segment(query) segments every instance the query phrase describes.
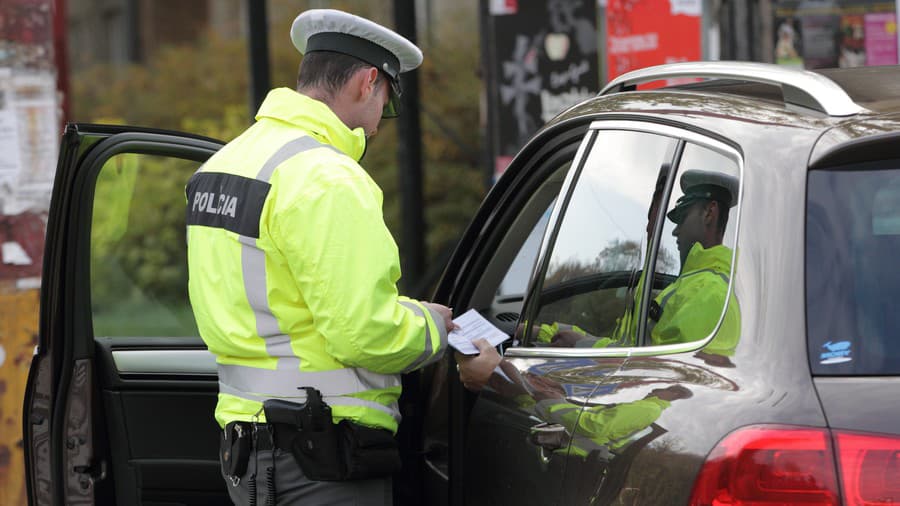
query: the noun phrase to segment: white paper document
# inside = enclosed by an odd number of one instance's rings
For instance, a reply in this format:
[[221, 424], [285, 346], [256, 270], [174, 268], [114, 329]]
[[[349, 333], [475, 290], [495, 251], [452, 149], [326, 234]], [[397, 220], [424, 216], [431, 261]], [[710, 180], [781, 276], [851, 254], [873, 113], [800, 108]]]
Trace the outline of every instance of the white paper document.
[[510, 338], [506, 333], [502, 331], [487, 320], [474, 309], [471, 309], [453, 320], [460, 328], [449, 333], [448, 341], [451, 346], [463, 354], [470, 355], [474, 355], [479, 353], [478, 349], [472, 343], [472, 341], [482, 338], [486, 340], [495, 346]]

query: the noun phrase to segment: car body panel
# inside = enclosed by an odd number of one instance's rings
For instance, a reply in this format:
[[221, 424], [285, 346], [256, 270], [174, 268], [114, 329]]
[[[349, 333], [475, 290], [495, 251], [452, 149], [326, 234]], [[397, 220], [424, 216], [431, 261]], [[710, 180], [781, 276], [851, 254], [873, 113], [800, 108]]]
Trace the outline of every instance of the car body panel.
[[900, 435], [900, 426], [897, 422], [900, 417], [900, 380], [896, 377], [817, 377], [814, 381], [830, 428], [836, 429]]

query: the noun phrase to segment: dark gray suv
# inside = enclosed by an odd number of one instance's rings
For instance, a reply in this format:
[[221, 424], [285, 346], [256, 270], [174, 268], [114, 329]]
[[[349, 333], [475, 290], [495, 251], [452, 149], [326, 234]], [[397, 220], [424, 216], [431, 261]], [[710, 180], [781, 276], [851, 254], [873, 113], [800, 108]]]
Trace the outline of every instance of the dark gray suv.
[[[405, 379], [400, 437], [408, 458], [395, 481], [398, 500], [410, 505], [755, 504], [887, 505], [900, 503], [900, 272], [895, 263], [900, 256], [900, 67], [864, 68], [809, 72], [756, 63], [706, 62], [666, 65], [632, 72], [609, 83], [599, 95], [562, 113], [532, 138], [488, 195], [447, 266], [433, 299], [461, 312], [474, 307], [512, 337], [502, 346], [503, 360], [484, 389], [476, 394], [461, 388], [452, 358]], [[65, 135], [49, 221], [43, 283], [40, 343], [32, 367], [26, 401], [25, 429], [31, 504], [81, 501], [85, 504], [217, 504], [227, 501], [217, 463], [218, 428], [212, 418], [217, 388], [214, 361], [195, 332], [186, 298], [186, 280], [176, 274], [141, 271], [146, 255], [171, 254], [172, 265], [182, 266], [183, 207], [153, 209], [152, 181], [161, 177], [186, 179], [221, 143], [178, 133], [72, 124]]]

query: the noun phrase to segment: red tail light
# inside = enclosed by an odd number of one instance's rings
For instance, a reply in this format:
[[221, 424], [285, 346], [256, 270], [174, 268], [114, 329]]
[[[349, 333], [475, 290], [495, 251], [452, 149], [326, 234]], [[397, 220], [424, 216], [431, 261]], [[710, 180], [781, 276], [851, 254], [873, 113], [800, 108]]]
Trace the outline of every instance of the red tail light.
[[778, 506], [791, 504], [836, 506], [842, 504], [837, 485], [835, 462], [839, 468], [844, 506], [900, 506], [900, 437], [813, 428], [782, 426], [750, 426], [730, 434], [713, 449], [703, 466], [693, 488], [690, 504], [694, 506]]
[[691, 506], [722, 505], [745, 506], [769, 506], [794, 504], [832, 506], [840, 505], [831, 441], [827, 429], [801, 428], [782, 426], [755, 426], [745, 428], [730, 434], [716, 446], [707, 459], [695, 483], [690, 502]]
[[875, 506], [900, 505], [900, 438], [840, 431], [835, 431], [836, 446], [839, 459], [844, 498], [846, 506]]

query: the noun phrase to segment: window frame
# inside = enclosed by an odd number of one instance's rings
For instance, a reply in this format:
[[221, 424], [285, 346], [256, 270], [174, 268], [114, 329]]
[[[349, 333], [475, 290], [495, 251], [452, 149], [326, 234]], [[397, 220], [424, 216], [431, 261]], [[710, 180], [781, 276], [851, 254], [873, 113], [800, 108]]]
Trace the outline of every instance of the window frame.
[[[561, 196], [553, 210], [542, 240], [535, 269], [532, 274], [521, 320], [532, 318], [537, 314], [539, 295], [550, 259], [551, 245], [555, 242], [565, 211], [568, 207], [588, 154], [592, 148], [599, 132], [611, 130], [661, 135], [673, 138], [677, 142], [672, 162], [673, 168], [667, 180], [661, 208], [667, 209], [686, 143], [691, 143], [699, 147], [712, 150], [734, 161], [737, 167], [740, 189], [732, 218], [735, 224], [735, 245], [740, 237], [741, 210], [744, 191], [744, 157], [738, 146], [716, 134], [696, 129], [687, 129], [679, 125], [628, 119], [611, 118], [592, 121], [562, 187]], [[702, 339], [690, 342], [665, 345], [600, 348], [560, 348], [531, 345], [530, 329], [523, 340], [506, 349], [505, 353], [511, 357], [565, 357], [580, 358], [667, 355], [695, 351], [707, 345], [719, 331], [734, 293], [734, 275], [736, 267], [737, 250], [735, 246], [732, 256], [731, 270], [729, 276], [728, 298], [716, 325], [709, 335]], [[646, 332], [646, 321], [651, 287], [649, 283], [644, 288], [638, 324], [640, 331], [635, 342], [642, 343]], [[664, 224], [662, 220], [658, 220], [654, 228], [647, 263], [655, 265]]]

